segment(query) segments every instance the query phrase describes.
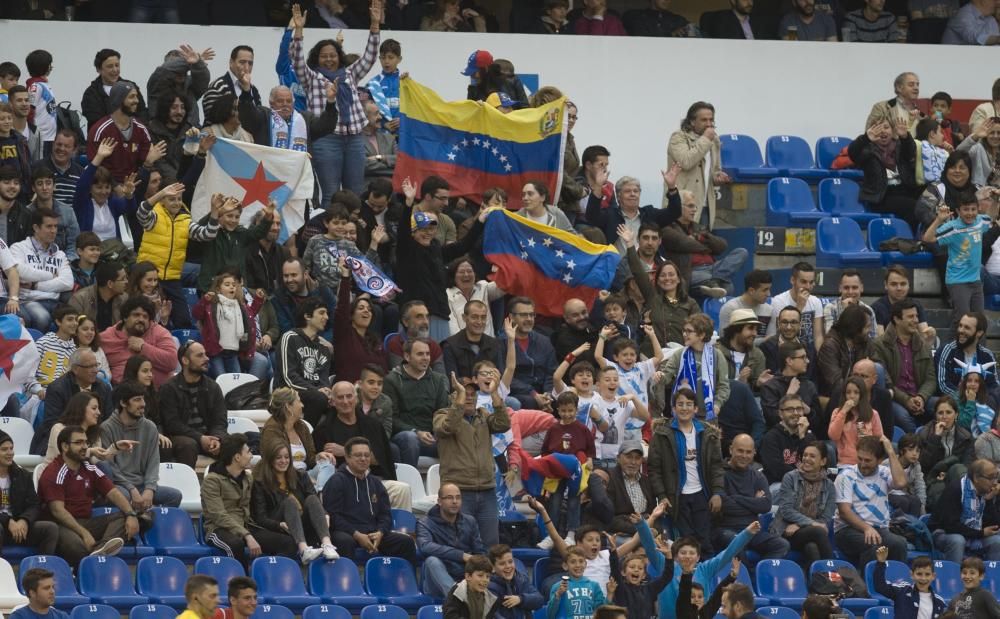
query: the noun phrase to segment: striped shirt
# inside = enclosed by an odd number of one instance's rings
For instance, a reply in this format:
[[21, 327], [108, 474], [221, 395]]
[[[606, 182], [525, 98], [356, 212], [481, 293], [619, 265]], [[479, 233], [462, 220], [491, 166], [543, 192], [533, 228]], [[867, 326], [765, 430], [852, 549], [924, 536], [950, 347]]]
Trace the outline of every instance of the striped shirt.
[[896, 22], [896, 17], [891, 12], [882, 11], [875, 21], [870, 21], [865, 17], [863, 9], [848, 12], [844, 20], [844, 26], [850, 29], [853, 41], [864, 42], [886, 42], [893, 43], [898, 41], [899, 35]]
[[[347, 114], [340, 114], [334, 131], [335, 135], [359, 135], [367, 123], [362, 104], [357, 94], [360, 83], [375, 64], [381, 35], [377, 32], [370, 32], [363, 56], [346, 68], [346, 79], [352, 93], [350, 106]], [[293, 37], [290, 46], [293, 67], [306, 95], [308, 110], [319, 117], [326, 108], [327, 100], [326, 88], [329, 81], [321, 73], [307, 66], [303, 51], [303, 39]]]
[[49, 332], [34, 342], [39, 352], [40, 359], [36, 375], [36, 381], [45, 387], [63, 375], [70, 368], [70, 357], [77, 347], [73, 339], [63, 340], [58, 337], [55, 332]]
[[[853, 512], [866, 523], [875, 528], [885, 528], [889, 526], [891, 511], [888, 499], [889, 492], [892, 488], [892, 479], [890, 469], [885, 466], [879, 466], [875, 474], [867, 477], [862, 476], [855, 464], [842, 469], [835, 480], [836, 504], [849, 503]], [[835, 517], [835, 532], [851, 525], [842, 519], [838, 511]]]
[[77, 183], [83, 172], [83, 168], [76, 162], [70, 161], [69, 166], [64, 170], [60, 170], [50, 158], [44, 161], [44, 165], [54, 172], [54, 197], [55, 201], [68, 205], [74, 204]]

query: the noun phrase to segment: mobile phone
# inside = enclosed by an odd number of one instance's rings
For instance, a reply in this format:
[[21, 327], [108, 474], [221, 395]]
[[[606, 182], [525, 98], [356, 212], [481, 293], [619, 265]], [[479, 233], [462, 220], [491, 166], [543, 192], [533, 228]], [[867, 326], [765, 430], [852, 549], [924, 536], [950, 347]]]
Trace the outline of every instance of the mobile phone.
[[562, 582], [567, 583], [568, 583], [570, 579], [569, 576], [565, 575], [564, 574], [561, 578]]

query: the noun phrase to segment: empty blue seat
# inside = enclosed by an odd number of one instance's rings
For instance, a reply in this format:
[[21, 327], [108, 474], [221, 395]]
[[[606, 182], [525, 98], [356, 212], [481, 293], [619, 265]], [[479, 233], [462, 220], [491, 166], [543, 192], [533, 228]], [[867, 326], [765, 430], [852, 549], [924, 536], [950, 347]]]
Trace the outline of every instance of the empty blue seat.
[[[56, 597], [55, 605], [58, 609], [67, 611], [78, 605], [86, 605], [91, 601], [89, 597], [81, 594], [78, 590], [70, 567], [64, 559], [58, 556], [46, 555], [35, 555], [23, 559], [19, 565], [19, 575], [21, 579], [30, 568], [43, 568], [53, 572]], [[19, 579], [20, 592], [25, 593], [23, 587]]]
[[79, 605], [73, 608], [70, 614], [70, 619], [120, 619], [121, 613], [117, 610], [108, 605], [102, 604], [88, 604], [84, 605]]
[[406, 610], [398, 606], [389, 604], [390, 605], [372, 605], [364, 607], [360, 614], [360, 619], [409, 619], [409, 615]]
[[989, 590], [996, 598], [1000, 591], [1000, 561], [985, 561], [985, 577], [982, 583], [982, 588]]
[[722, 306], [732, 298], [730, 297], [713, 298], [709, 297], [703, 300], [702, 305], [703, 312], [710, 317], [718, 329], [719, 326], [719, 319]]
[[187, 302], [192, 309], [197, 303], [200, 299], [196, 288], [183, 288], [182, 291]]
[[894, 608], [891, 606], [877, 606], [867, 610], [864, 615], [864, 619], [894, 619]]
[[177, 557], [184, 559], [194, 559], [202, 557], [210, 552], [210, 547], [200, 543], [197, 538], [190, 514], [178, 508], [164, 507], [158, 507], [153, 510], [153, 525], [144, 535], [147, 544], [153, 548], [154, 552], [158, 555]]
[[304, 584], [299, 563], [287, 557], [273, 556], [269, 557], [260, 557], [254, 560], [251, 566], [251, 576], [256, 582], [258, 586], [258, 598], [262, 603], [277, 604], [299, 611], [307, 606], [320, 603], [320, 598], [308, 593]]
[[[548, 566], [549, 560], [547, 556], [536, 560], [533, 566], [533, 579], [535, 587], [540, 591], [543, 583], [548, 574]], [[547, 592], [542, 594], [547, 596]]]
[[350, 611], [342, 606], [336, 605], [321, 604], [319, 605], [312, 605], [305, 608], [302, 613], [302, 619], [351, 619], [352, 616]]
[[310, 564], [308, 574], [310, 593], [321, 598], [324, 603], [342, 606], [352, 611], [358, 611], [365, 606], [377, 603], [377, 598], [366, 593], [362, 584], [356, 564], [349, 560], [340, 560], [332, 562], [316, 560]]
[[135, 591], [130, 570], [124, 561], [116, 556], [88, 556], [82, 560], [78, 569], [78, 578], [80, 590], [83, 595], [90, 597], [93, 602], [101, 604], [106, 604], [120, 610], [130, 609], [136, 605], [147, 604], [149, 600]]
[[834, 161], [843, 149], [851, 143], [852, 139], [848, 137], [830, 136], [818, 138], [815, 147], [815, 157], [816, 167], [829, 170], [829, 175], [841, 178], [858, 179], [863, 178], [863, 171], [851, 168], [838, 170], [833, 170], [832, 165]]
[[934, 255], [927, 251], [922, 251], [911, 254], [905, 254], [899, 251], [883, 251], [878, 248], [882, 242], [897, 237], [907, 239], [914, 239], [912, 231], [907, 223], [900, 219], [887, 217], [870, 220], [868, 224], [868, 246], [872, 251], [881, 253], [883, 265], [900, 264], [912, 268], [933, 268]]
[[443, 609], [441, 605], [433, 605], [431, 606], [427, 606], [421, 607], [417, 613], [416, 619], [442, 619], [443, 615]]
[[197, 560], [194, 567], [194, 573], [212, 576], [218, 583], [220, 591], [226, 591], [229, 582], [233, 577], [242, 576], [246, 576], [244, 569], [240, 562], [230, 557], [202, 557]]
[[186, 606], [184, 594], [184, 589], [188, 576], [187, 569], [182, 561], [174, 557], [163, 557], [157, 556], [140, 559], [136, 571], [136, 580], [138, 593], [148, 598], [150, 602], [169, 606], [173, 608], [183, 610]]
[[960, 575], [960, 565], [954, 562], [943, 560], [935, 560], [933, 563], [935, 574], [935, 579], [933, 583], [933, 587], [936, 593], [946, 600], [950, 600], [963, 591], [964, 587]]
[[768, 138], [765, 148], [765, 166], [778, 169], [779, 174], [803, 179], [814, 180], [830, 177], [828, 170], [818, 168], [814, 165], [813, 154], [807, 142], [799, 136], [781, 135]]
[[410, 535], [415, 534], [417, 521], [413, 513], [409, 511], [395, 508], [391, 510], [393, 526], [394, 531]]
[[819, 221], [816, 230], [816, 267], [840, 268], [853, 267], [860, 268], [864, 267], [873, 268], [881, 266], [881, 253], [871, 251], [867, 248], [863, 234], [857, 222], [847, 218], [827, 217]]
[[148, 604], [133, 607], [129, 613], [129, 619], [175, 619], [177, 616], [177, 611], [173, 608], [160, 604]]
[[859, 185], [853, 181], [839, 178], [827, 178], [820, 182], [818, 189], [819, 210], [831, 216], [848, 217], [864, 225], [870, 221], [882, 217], [881, 214], [867, 212], [859, 199]]
[[781, 227], [797, 226], [814, 227], [825, 215], [816, 208], [811, 191], [807, 183], [802, 179], [782, 177], [772, 179], [768, 182], [766, 222], [768, 226]]
[[175, 329], [171, 331], [173, 336], [177, 338], [180, 344], [182, 345], [189, 340], [200, 342], [200, 331], [197, 329]]
[[[841, 568], [855, 569], [853, 565], [846, 561], [835, 559], [829, 560], [821, 560], [815, 561], [811, 564], [809, 576], [816, 572], [836, 572]], [[862, 611], [878, 605], [878, 601], [871, 598], [846, 598], [839, 601], [841, 607], [852, 612], [855, 615]]]
[[720, 135], [721, 146], [720, 159], [720, 165], [735, 182], [748, 183], [761, 183], [778, 175], [778, 170], [765, 167], [759, 146], [755, 139], [747, 135], [735, 134]]
[[768, 598], [772, 604], [799, 609], [807, 596], [806, 580], [800, 567], [792, 561], [776, 559], [767, 559], [758, 563], [756, 567], [756, 575], [757, 591], [760, 596]]
[[762, 617], [774, 619], [799, 619], [799, 614], [788, 608], [772, 606], [766, 606], [757, 609], [756, 613]]
[[272, 604], [259, 604], [250, 619], [295, 619], [295, 613], [284, 606]]
[[[757, 595], [748, 570], [745, 564], [741, 562], [739, 575], [737, 577], [737, 582], [747, 585], [754, 594], [754, 606], [757, 607], [767, 606], [770, 602], [768, 598], [762, 597]], [[731, 570], [731, 566], [727, 564], [721, 568], [714, 578], [714, 585], [717, 587], [722, 580], [727, 577]], [[762, 530], [766, 530], [762, 522]]]
[[532, 548], [520, 547], [512, 548], [512, 554], [517, 559], [533, 565], [536, 560], [547, 557], [549, 556], [549, 552], [536, 547]]
[[399, 558], [389, 557], [376, 557], [368, 560], [365, 565], [365, 582], [368, 592], [372, 595], [376, 596], [381, 604], [397, 605], [410, 610], [435, 603], [432, 597], [420, 593], [412, 567], [409, 562]]
[[[143, 541], [141, 537], [138, 536], [132, 540], [128, 541], [116, 556], [130, 563], [133, 563], [143, 557], [148, 557], [154, 555], [154, 550]], [[92, 507], [92, 517], [98, 517], [113, 514], [119, 511], [117, 507], [110, 506]]]

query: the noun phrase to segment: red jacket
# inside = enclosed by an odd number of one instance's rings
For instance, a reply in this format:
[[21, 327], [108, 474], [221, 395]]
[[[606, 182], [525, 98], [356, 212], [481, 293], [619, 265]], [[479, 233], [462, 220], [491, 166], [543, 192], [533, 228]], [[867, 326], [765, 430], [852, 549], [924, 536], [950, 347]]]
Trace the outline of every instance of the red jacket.
[[[219, 340], [218, 330], [215, 313], [216, 303], [208, 300], [204, 295], [195, 306], [192, 313], [195, 319], [199, 321], [201, 341], [209, 357], [215, 357], [223, 352]], [[250, 306], [242, 305], [245, 331], [248, 340], [240, 345], [239, 356], [245, 359], [252, 359], [256, 350], [257, 333], [256, 316], [265, 300], [255, 294]]]
[[102, 166], [108, 169], [116, 182], [120, 182], [131, 173], [136, 171], [141, 167], [145, 160], [151, 144], [151, 136], [146, 126], [133, 118], [133, 127], [130, 139], [126, 140], [110, 115], [102, 118], [89, 129], [87, 152], [88, 159], [92, 159], [96, 156], [98, 146], [103, 139], [109, 138], [114, 139], [117, 143], [115, 150], [108, 158], [103, 161]]
[[614, 36], [627, 36], [627, 33], [620, 18], [615, 14], [606, 11], [602, 19], [593, 19], [581, 14], [575, 21], [573, 25], [573, 30], [575, 34], [589, 35]]
[[[159, 324], [151, 323], [142, 338], [145, 343], [140, 353], [149, 358], [153, 366], [153, 377], [154, 383], [158, 388], [173, 375], [178, 365], [177, 353], [178, 347], [170, 332]], [[101, 332], [101, 347], [104, 351], [112, 371], [112, 379], [115, 384], [121, 383], [125, 365], [134, 353], [128, 349], [128, 336], [120, 321]]]
[[366, 364], [378, 365], [383, 371], [388, 372], [388, 357], [380, 343], [373, 350], [362, 336], [358, 335], [351, 322], [351, 285], [353, 278], [349, 276], [341, 279], [338, 292], [338, 300], [333, 321], [334, 349], [334, 366], [336, 379], [351, 382], [359, 381], [361, 371]]

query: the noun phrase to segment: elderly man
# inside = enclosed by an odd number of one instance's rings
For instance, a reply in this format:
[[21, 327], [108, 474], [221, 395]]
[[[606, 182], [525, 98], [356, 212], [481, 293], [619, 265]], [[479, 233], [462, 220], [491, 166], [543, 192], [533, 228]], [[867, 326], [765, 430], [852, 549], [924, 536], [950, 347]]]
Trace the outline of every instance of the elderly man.
[[389, 358], [390, 367], [397, 367], [404, 362], [403, 346], [408, 339], [420, 338], [426, 339], [431, 351], [431, 367], [435, 372], [444, 373], [445, 369], [442, 348], [437, 342], [429, 338], [430, 330], [430, 314], [427, 306], [423, 301], [415, 300], [406, 302], [400, 310], [400, 322], [402, 326], [402, 330], [387, 337], [385, 341], [385, 348]]
[[937, 503], [945, 509], [934, 509], [928, 526], [933, 532], [935, 547], [944, 559], [958, 563], [967, 556], [974, 555], [990, 561], [1000, 560], [1000, 518], [995, 499], [1000, 490], [997, 484], [998, 470], [996, 464], [987, 459], [978, 459], [971, 463], [965, 475], [950, 477]]
[[562, 359], [585, 343], [589, 343], [592, 348], [575, 357], [577, 361], [586, 361], [592, 364], [595, 363], [593, 349], [598, 339], [599, 331], [592, 323], [587, 305], [581, 299], [571, 298], [565, 302], [563, 313], [563, 323], [558, 326], [550, 338], [557, 359]]
[[443, 342], [442, 347], [445, 368], [448, 375], [454, 374], [460, 378], [473, 378], [472, 368], [480, 361], [489, 361], [495, 363], [500, 354], [500, 347], [497, 339], [485, 333], [489, 313], [485, 302], [473, 300], [466, 303], [463, 312], [464, 328]]
[[894, 81], [894, 88], [895, 96], [887, 101], [880, 101], [874, 104], [866, 121], [865, 129], [887, 121], [891, 126], [895, 126], [897, 122], [904, 122], [909, 129], [911, 134], [915, 133], [916, 125], [923, 115], [917, 107], [920, 90], [920, 81], [918, 76], [911, 72], [905, 72], [898, 75]]
[[125, 365], [133, 355], [142, 354], [152, 362], [154, 384], [158, 387], [172, 376], [177, 366], [177, 355], [178, 347], [170, 332], [166, 328], [152, 320], [156, 314], [156, 310], [151, 301], [141, 295], [128, 298], [121, 306], [120, 313], [122, 320], [101, 332], [101, 344], [112, 370], [112, 381], [119, 384], [122, 380]]
[[239, 116], [242, 127], [253, 135], [255, 143], [307, 153], [311, 134], [322, 131], [328, 133], [337, 122], [336, 98], [329, 100], [322, 114], [317, 117], [308, 111], [300, 112], [294, 109], [294, 96], [288, 86], [276, 86], [270, 91], [268, 108], [255, 102], [250, 89], [251, 75], [247, 73], [240, 77], [240, 84], [243, 90], [239, 97]]
[[995, 45], [1000, 44], [1000, 28], [995, 16], [996, 6], [996, 0], [973, 0], [961, 8], [949, 21], [942, 39], [942, 44], [983, 45]]
[[424, 590], [427, 594], [437, 598], [446, 597], [449, 591], [463, 576], [465, 562], [473, 555], [484, 554], [489, 545], [484, 543], [475, 517], [463, 512], [463, 495], [456, 483], [444, 482], [439, 488], [436, 506], [432, 507], [426, 516], [418, 521], [416, 530], [418, 549], [425, 558], [422, 566]]
[[628, 536], [635, 534], [637, 522], [649, 516], [656, 504], [649, 478], [642, 471], [644, 450], [641, 441], [624, 441], [618, 451], [618, 465], [607, 472], [609, 479], [607, 492], [614, 509], [614, 516], [609, 528], [609, 533]]
[[[708, 225], [709, 230], [714, 227], [716, 204], [716, 187], [732, 182], [730, 177], [722, 171], [720, 155], [721, 143], [715, 128], [715, 107], [710, 103], [699, 101], [690, 106], [679, 130], [673, 133], [669, 138], [667, 168], [671, 169], [676, 162], [681, 169], [676, 178], [676, 186], [681, 190], [691, 191], [696, 209], [694, 220], [700, 222], [702, 209], [707, 207], [709, 212]], [[663, 208], [667, 209], [670, 205], [670, 195], [664, 195]]]
[[[623, 226], [630, 231], [633, 242], [641, 242], [640, 228], [645, 224], [651, 224], [657, 230], [669, 225], [678, 218], [680, 211], [680, 195], [676, 187], [677, 177], [681, 170], [679, 166], [675, 164], [663, 175], [666, 207], [662, 208], [647, 205], [641, 206], [641, 186], [639, 180], [630, 176], [623, 176], [614, 185], [618, 200], [608, 208], [602, 208], [602, 198], [592, 192], [587, 202], [585, 218], [587, 222], [603, 231], [609, 244], [618, 243], [618, 248], [623, 254], [628, 248], [619, 242], [618, 226]], [[604, 170], [601, 175], [606, 176], [608, 171]]]
[[[760, 514], [771, 512], [772, 502], [768, 481], [760, 470], [752, 467], [755, 454], [754, 439], [746, 433], [734, 437], [730, 449], [731, 456], [724, 477], [724, 492], [722, 498], [721, 517], [713, 528], [713, 545], [717, 548], [725, 548], [737, 534], [759, 518]], [[781, 536], [762, 530], [751, 539], [747, 547], [760, 554], [763, 559], [784, 558], [790, 548], [789, 542]]]
[[62, 416], [71, 397], [81, 391], [92, 391], [98, 397], [102, 419], [107, 418], [113, 411], [111, 387], [104, 381], [98, 379], [98, 363], [95, 353], [88, 348], [77, 348], [70, 357], [70, 370], [51, 383], [46, 390], [44, 416], [32, 439], [30, 453], [43, 456], [46, 451], [51, 429]]

